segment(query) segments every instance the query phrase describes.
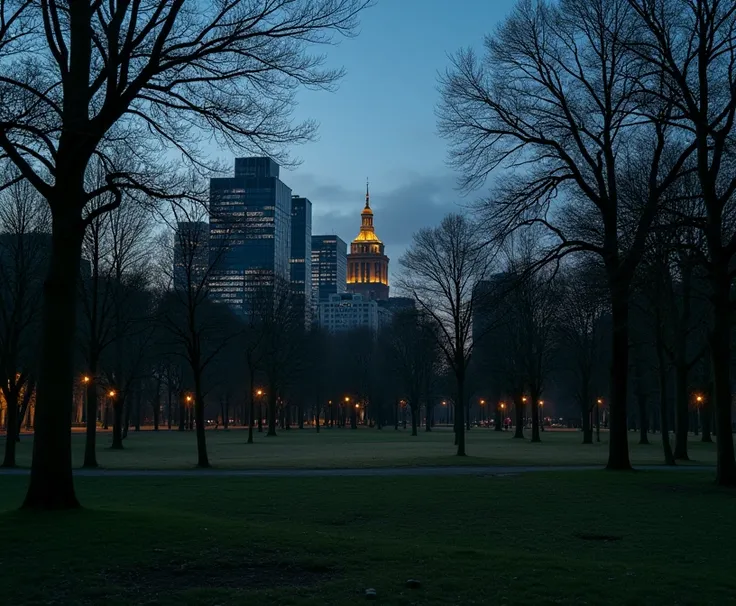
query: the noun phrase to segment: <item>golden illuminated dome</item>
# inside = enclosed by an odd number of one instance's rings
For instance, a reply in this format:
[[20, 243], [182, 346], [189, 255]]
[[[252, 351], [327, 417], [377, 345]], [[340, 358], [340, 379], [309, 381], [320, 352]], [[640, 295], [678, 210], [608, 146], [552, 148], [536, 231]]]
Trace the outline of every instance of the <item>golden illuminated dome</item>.
[[361, 213], [361, 226], [359, 234], [352, 242], [372, 242], [381, 244], [381, 241], [375, 233], [373, 222], [373, 212], [370, 206], [370, 200], [368, 184], [367, 182], [366, 189], [365, 207]]

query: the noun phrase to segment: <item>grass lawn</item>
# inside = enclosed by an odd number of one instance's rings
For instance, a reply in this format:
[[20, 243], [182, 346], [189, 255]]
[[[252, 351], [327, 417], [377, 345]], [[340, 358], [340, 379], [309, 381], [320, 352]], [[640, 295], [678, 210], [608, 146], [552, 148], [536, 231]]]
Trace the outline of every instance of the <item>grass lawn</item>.
[[[125, 606], [344, 605], [365, 603], [364, 588], [375, 587], [380, 604], [404, 605], [427, 604], [545, 604], [677, 605], [727, 604], [736, 602], [736, 578], [733, 574], [736, 493], [714, 488], [711, 474], [696, 471], [617, 473], [594, 471], [511, 475], [498, 477], [249, 479], [239, 478], [78, 478], [78, 493], [87, 510], [39, 514], [12, 510], [22, 499], [27, 479], [20, 477], [0, 477], [0, 528], [5, 544], [0, 571], [3, 604], [18, 606], [49, 604]], [[421, 589], [407, 589], [404, 582], [412, 577], [421, 580]]]
[[[601, 443], [581, 445], [582, 433], [575, 431], [544, 431], [541, 444], [532, 444], [527, 440], [513, 440], [511, 432], [495, 432], [489, 429], [474, 428], [468, 433], [467, 458], [463, 459], [454, 456], [453, 436], [450, 428], [440, 428], [411, 437], [409, 430], [395, 430], [391, 427], [380, 431], [362, 427], [357, 430], [333, 428], [316, 432], [312, 429], [280, 431], [276, 438], [266, 438], [264, 434], [255, 433], [255, 444], [246, 445], [247, 432], [241, 429], [206, 431], [210, 461], [214, 467], [235, 469], [262, 468], [306, 468], [373, 467], [424, 465], [604, 465], [608, 454], [607, 431], [601, 434]], [[98, 436], [98, 461], [102, 467], [122, 469], [190, 469], [196, 462], [196, 445], [194, 432], [164, 431], [156, 433], [152, 431], [131, 432], [125, 442], [125, 451], [110, 451], [111, 433], [102, 431]], [[651, 445], [638, 446], [639, 433], [630, 432], [629, 437], [632, 462], [636, 464], [660, 464], [663, 460], [660, 435], [649, 434]], [[690, 436], [690, 454], [695, 464], [715, 464], [716, 457], [715, 444], [703, 444], [698, 437]], [[18, 464], [30, 467], [32, 436], [23, 436], [18, 452]], [[74, 464], [80, 467], [83, 459], [84, 439], [83, 433], [73, 433]], [[0, 447], [4, 449], [4, 440], [0, 440]]]

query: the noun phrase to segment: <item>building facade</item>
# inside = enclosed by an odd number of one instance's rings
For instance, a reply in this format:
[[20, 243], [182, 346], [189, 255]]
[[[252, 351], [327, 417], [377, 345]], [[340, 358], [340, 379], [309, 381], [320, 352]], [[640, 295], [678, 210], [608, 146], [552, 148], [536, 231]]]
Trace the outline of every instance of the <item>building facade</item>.
[[373, 212], [370, 206], [370, 200], [369, 191], [367, 186], [365, 206], [361, 214], [361, 225], [359, 235], [352, 241], [347, 261], [347, 292], [363, 295], [365, 299], [380, 300], [387, 300], [389, 296], [389, 288], [388, 271], [389, 259], [385, 254], [384, 245], [375, 233]]
[[375, 300], [364, 298], [361, 294], [343, 293], [329, 295], [328, 299], [319, 303], [319, 327], [333, 334], [367, 328], [376, 335], [382, 324], [378, 305]]
[[271, 286], [276, 278], [290, 281], [291, 226], [291, 189], [279, 179], [279, 165], [269, 157], [236, 158], [234, 177], [210, 179], [210, 262], [212, 266], [209, 288], [212, 300], [230, 305], [235, 311], [247, 312], [249, 298], [260, 288]]
[[312, 317], [312, 238], [311, 234], [312, 224], [312, 203], [306, 198], [292, 195], [291, 206], [291, 242], [290, 265], [290, 278], [291, 286], [294, 291], [295, 301], [300, 317], [304, 317], [304, 326], [310, 326]]
[[311, 238], [311, 253], [312, 257], [311, 266], [313, 304], [316, 311], [319, 302], [327, 300], [331, 294], [340, 294], [346, 292], [347, 272], [347, 244], [342, 239], [335, 235], [316, 235]]
[[209, 264], [209, 223], [197, 221], [198, 222], [178, 222], [174, 236], [173, 285], [175, 290], [202, 289], [205, 285], [204, 283], [208, 276]]

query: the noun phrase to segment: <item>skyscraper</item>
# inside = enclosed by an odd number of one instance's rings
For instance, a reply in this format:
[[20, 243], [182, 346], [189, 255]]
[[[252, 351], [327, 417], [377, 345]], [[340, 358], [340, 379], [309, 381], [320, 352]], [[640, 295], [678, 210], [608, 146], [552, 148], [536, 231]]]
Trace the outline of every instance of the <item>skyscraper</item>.
[[235, 177], [210, 179], [210, 261], [213, 266], [210, 283], [210, 292], [213, 300], [229, 304], [235, 311], [243, 311], [247, 309], [249, 295], [259, 288], [271, 285], [275, 277], [290, 281], [289, 263], [291, 244], [291, 190], [279, 178], [279, 165], [269, 157], [254, 157], [235, 159]]
[[331, 294], [340, 294], [346, 292], [347, 270], [347, 244], [336, 235], [316, 235], [311, 237], [311, 259], [312, 292], [315, 310], [319, 302], [327, 300]]
[[201, 289], [205, 286], [203, 282], [207, 277], [209, 266], [209, 224], [201, 221], [179, 221], [174, 236], [174, 252], [173, 285], [176, 290]]
[[365, 206], [361, 214], [361, 225], [359, 235], [353, 240], [348, 260], [347, 290], [352, 293], [361, 294], [367, 299], [382, 300], [387, 300], [389, 296], [388, 267], [389, 259], [384, 252], [384, 245], [376, 235], [373, 223], [373, 212], [370, 206], [370, 199], [368, 186], [366, 186]]
[[311, 251], [312, 245], [311, 229], [312, 211], [312, 203], [306, 198], [292, 195], [291, 204], [291, 236], [290, 277], [291, 285], [295, 295], [295, 302], [298, 308], [300, 317], [304, 319], [305, 327], [311, 323], [312, 309], [312, 255]]

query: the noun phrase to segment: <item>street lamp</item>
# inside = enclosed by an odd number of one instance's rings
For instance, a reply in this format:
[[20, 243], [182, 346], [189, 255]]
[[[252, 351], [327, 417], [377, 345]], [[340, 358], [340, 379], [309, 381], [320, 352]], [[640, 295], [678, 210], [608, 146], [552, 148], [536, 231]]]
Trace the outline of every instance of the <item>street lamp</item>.
[[116, 394], [115, 390], [110, 390], [108, 394], [108, 395], [110, 398], [114, 398], [116, 395]]
[[598, 397], [597, 401], [596, 412], [596, 441], [600, 443], [600, 408], [603, 404], [603, 399]]
[[83, 383], [88, 384], [90, 380], [90, 377], [86, 375], [84, 375], [82, 379]]
[[505, 416], [505, 403], [500, 403], [501, 413], [501, 420], [502, 428], [505, 432], [506, 429]]
[[700, 424], [700, 409], [703, 403], [703, 399], [702, 395], [698, 394], [695, 399], [696, 401], [695, 405], [696, 411], [696, 419], [694, 431], [694, 435], [697, 437]]
[[479, 402], [480, 406], [480, 416], [481, 426], [484, 420], [484, 412], [485, 400], [481, 398]]

